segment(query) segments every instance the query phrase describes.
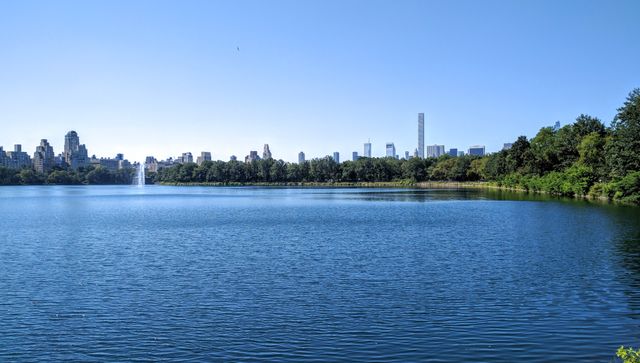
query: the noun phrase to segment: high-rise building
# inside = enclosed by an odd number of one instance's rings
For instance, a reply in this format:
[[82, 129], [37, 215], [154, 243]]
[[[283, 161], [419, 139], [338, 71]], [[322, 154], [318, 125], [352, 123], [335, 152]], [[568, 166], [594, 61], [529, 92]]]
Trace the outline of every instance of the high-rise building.
[[193, 156], [191, 152], [185, 152], [179, 157], [177, 157], [176, 161], [180, 163], [193, 163]]
[[480, 156], [484, 156], [485, 154], [485, 146], [483, 145], [473, 145], [475, 146], [471, 146], [468, 150], [468, 154], [471, 155]]
[[263, 153], [263, 159], [271, 159], [272, 157], [271, 150], [270, 152], [269, 146], [268, 144], [264, 144]]
[[305, 161], [305, 153], [302, 151], [300, 151], [298, 155], [298, 162], [299, 164], [303, 164]]
[[353, 151], [352, 154], [352, 161], [357, 161], [359, 157], [358, 154], [358, 152], [357, 151]]
[[333, 160], [337, 163], [339, 164], [340, 162], [339, 152], [333, 152]]
[[423, 158], [424, 158], [424, 113], [418, 113], [418, 157]]
[[441, 156], [445, 154], [445, 146], [443, 145], [428, 145], [427, 148], [426, 156], [432, 158], [436, 158]]
[[13, 151], [6, 152], [6, 160], [5, 162], [7, 167], [13, 169], [17, 169], [28, 168], [32, 166], [32, 162], [30, 157], [28, 153], [22, 151], [22, 148], [20, 144], [16, 144]]
[[391, 157], [396, 158], [396, 151], [394, 143], [386, 143], [386, 157]]
[[7, 155], [2, 146], [0, 146], [0, 166], [4, 167], [8, 167]]
[[78, 134], [74, 131], [69, 131], [65, 136], [65, 142], [63, 155], [66, 163], [68, 165], [73, 169], [77, 169], [89, 165], [89, 159], [87, 149], [85, 145], [80, 143]]
[[461, 157], [465, 155], [464, 151], [458, 151], [458, 157]]
[[503, 145], [503, 149], [501, 150], [508, 150], [512, 148], [513, 144], [514, 143], [504, 143]]
[[366, 143], [364, 143], [364, 150], [363, 154], [365, 158], [366, 157], [370, 158], [372, 154], [371, 151], [371, 145], [370, 141]]
[[246, 163], [255, 161], [260, 160], [260, 158], [257, 151], [250, 151], [250, 154], [245, 157], [245, 161]]
[[33, 160], [34, 168], [37, 172], [42, 173], [46, 173], [52, 169], [55, 165], [55, 156], [54, 151], [46, 139], [42, 139], [40, 145], [36, 149]]
[[197, 165], [201, 165], [206, 161], [210, 161], [212, 160], [210, 152], [201, 152], [201, 155], [197, 157], [196, 161]]
[[405, 151], [405, 160], [408, 160], [410, 158], [410, 154], [409, 151]]
[[560, 130], [561, 126], [560, 121], [556, 121], [553, 127], [553, 131], [557, 131]]
[[451, 148], [450, 150], [449, 148], [448, 155], [449, 155], [453, 157], [457, 157], [458, 155], [458, 149], [456, 148]]
[[147, 156], [145, 159], [144, 168], [149, 172], [157, 172], [159, 168], [159, 164], [156, 158], [152, 156]]

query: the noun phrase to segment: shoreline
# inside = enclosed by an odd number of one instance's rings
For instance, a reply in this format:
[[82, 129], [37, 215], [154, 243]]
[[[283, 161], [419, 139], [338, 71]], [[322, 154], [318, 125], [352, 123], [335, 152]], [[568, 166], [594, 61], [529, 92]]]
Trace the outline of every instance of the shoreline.
[[399, 181], [395, 182], [293, 182], [271, 183], [259, 182], [243, 183], [235, 182], [231, 183], [215, 182], [181, 182], [175, 183], [161, 182], [149, 185], [196, 187], [284, 187], [307, 188], [366, 188], [429, 189], [485, 190], [502, 191], [525, 195], [544, 196], [577, 201], [581, 200], [597, 202], [605, 204], [636, 206], [634, 203], [627, 203], [601, 196], [581, 195], [571, 196], [559, 195], [541, 191], [529, 190], [522, 188], [507, 187], [498, 185], [494, 182], [479, 181], [475, 182], [435, 181], [420, 182]]

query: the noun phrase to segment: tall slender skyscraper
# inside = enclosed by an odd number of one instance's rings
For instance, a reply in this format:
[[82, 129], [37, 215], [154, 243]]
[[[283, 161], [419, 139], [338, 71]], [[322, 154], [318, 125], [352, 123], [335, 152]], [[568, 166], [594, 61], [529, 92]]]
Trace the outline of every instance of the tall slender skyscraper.
[[370, 158], [371, 156], [371, 145], [370, 141], [366, 143], [364, 143], [364, 157], [366, 157]]
[[270, 159], [272, 158], [272, 154], [269, 148], [269, 146], [268, 144], [264, 144], [263, 155], [263, 159]]
[[424, 113], [418, 113], [418, 157], [423, 158], [424, 158]]

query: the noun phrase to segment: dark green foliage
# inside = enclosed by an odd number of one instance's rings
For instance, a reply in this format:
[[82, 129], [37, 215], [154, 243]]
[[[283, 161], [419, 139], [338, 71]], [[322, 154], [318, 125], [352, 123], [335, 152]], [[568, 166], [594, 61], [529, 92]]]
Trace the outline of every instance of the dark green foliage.
[[115, 171], [111, 171], [105, 168], [99, 166], [95, 168], [90, 166], [76, 171], [56, 168], [47, 174], [38, 173], [32, 169], [26, 169], [17, 170], [0, 167], [0, 185], [30, 185], [47, 184], [66, 185], [89, 184], [132, 184], [135, 169], [123, 169]]
[[611, 138], [606, 145], [606, 160], [612, 177], [624, 177], [627, 173], [640, 170], [640, 88], [632, 91], [623, 106], [618, 109], [618, 113], [612, 123]]

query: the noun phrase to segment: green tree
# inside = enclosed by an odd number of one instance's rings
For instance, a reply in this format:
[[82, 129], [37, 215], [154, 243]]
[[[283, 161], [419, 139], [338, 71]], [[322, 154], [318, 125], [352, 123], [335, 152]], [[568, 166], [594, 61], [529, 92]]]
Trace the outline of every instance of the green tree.
[[619, 110], [611, 126], [612, 132], [611, 142], [606, 144], [606, 160], [611, 172], [612, 177], [622, 177], [630, 172], [640, 170], [640, 87], [632, 91], [628, 96], [623, 106]]
[[32, 169], [30, 169], [24, 168], [26, 169], [21, 169], [18, 175], [20, 180], [20, 183], [24, 185], [32, 185], [43, 184], [44, 182], [44, 175], [37, 173]]
[[60, 170], [55, 170], [50, 173], [47, 178], [47, 184], [65, 185], [78, 184], [78, 182], [68, 171]]
[[114, 180], [113, 175], [105, 168], [99, 166], [94, 169], [90, 171], [86, 174], [86, 179], [89, 184], [96, 184], [100, 185], [105, 184], [113, 184]]
[[605, 168], [606, 166], [604, 149], [605, 143], [605, 139], [599, 132], [593, 132], [583, 137], [578, 147], [579, 158], [578, 162], [582, 165], [590, 167], [595, 171], [599, 178], [605, 177], [606, 172]]

